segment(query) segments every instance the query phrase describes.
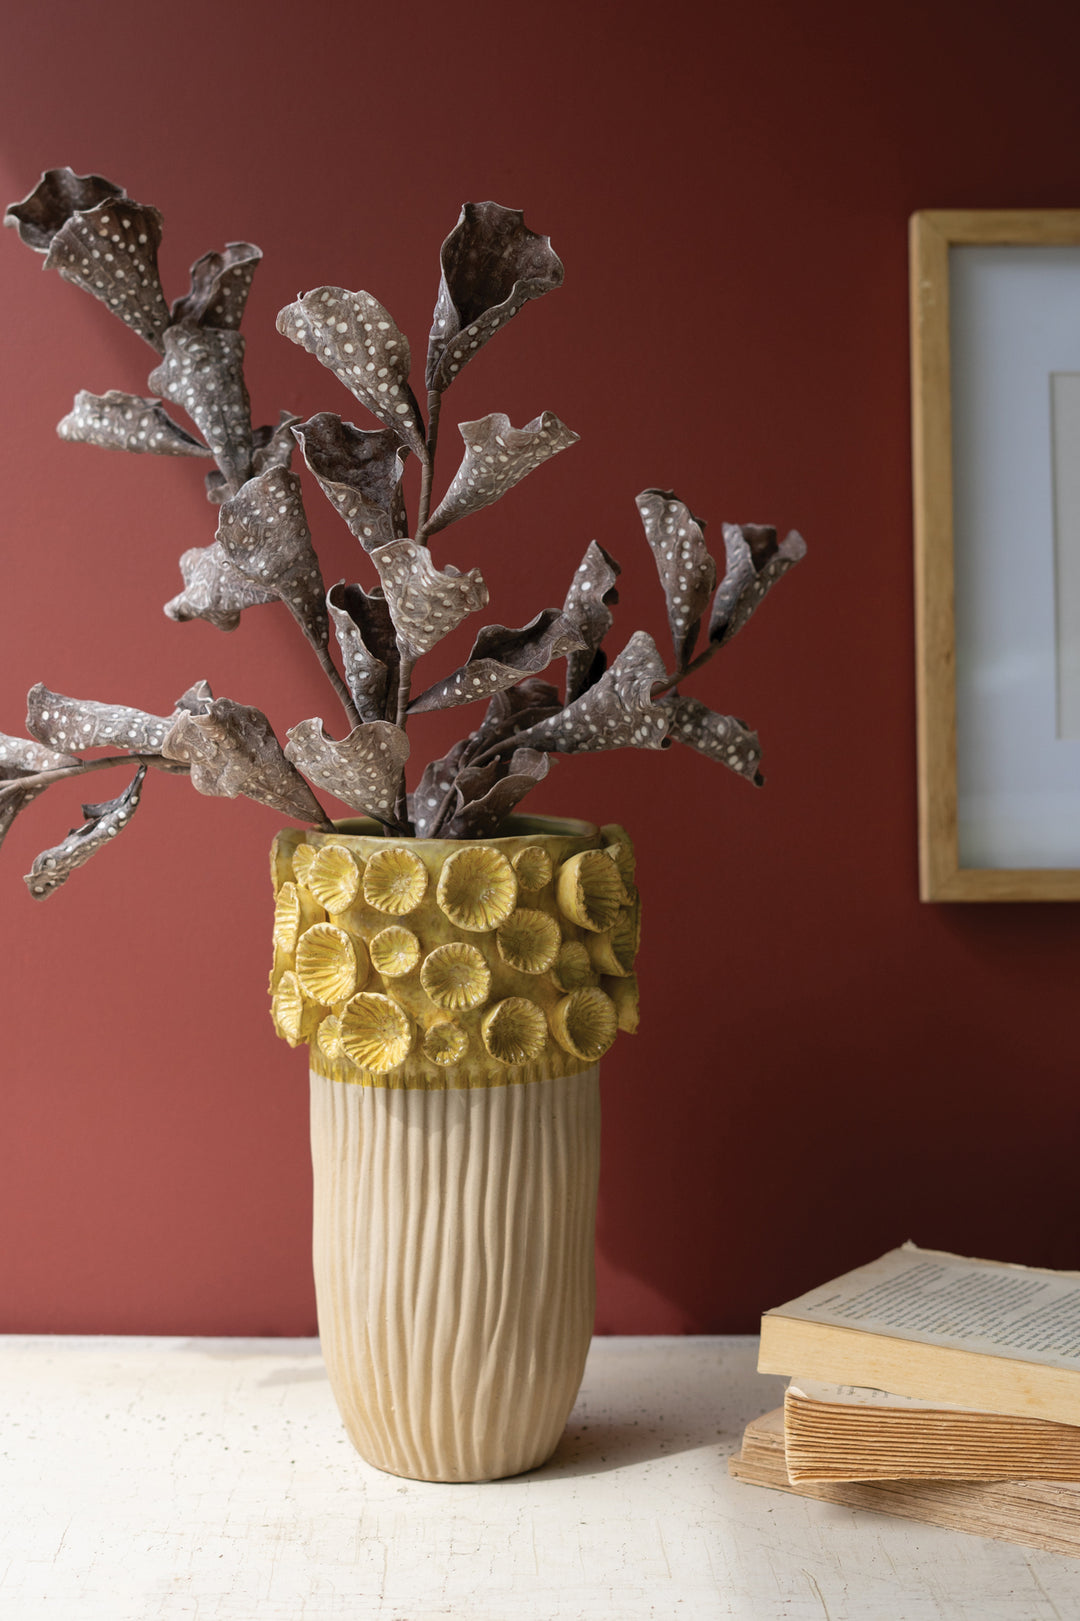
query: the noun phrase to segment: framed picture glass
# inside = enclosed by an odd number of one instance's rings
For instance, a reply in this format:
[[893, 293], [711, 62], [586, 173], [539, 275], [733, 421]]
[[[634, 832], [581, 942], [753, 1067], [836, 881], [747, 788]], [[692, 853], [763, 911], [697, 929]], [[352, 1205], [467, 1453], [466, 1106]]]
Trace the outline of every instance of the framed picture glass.
[[926, 901], [1080, 900], [1080, 209], [1036, 212], [921, 212], [910, 226], [921, 896]]

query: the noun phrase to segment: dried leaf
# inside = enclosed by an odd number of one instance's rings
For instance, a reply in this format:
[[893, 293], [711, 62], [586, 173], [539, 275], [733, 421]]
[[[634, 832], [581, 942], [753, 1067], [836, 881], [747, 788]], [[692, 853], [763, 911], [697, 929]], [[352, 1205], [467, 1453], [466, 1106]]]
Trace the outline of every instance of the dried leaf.
[[470, 613], [488, 604], [488, 592], [479, 570], [474, 568], [462, 574], [451, 566], [444, 571], [437, 571], [427, 548], [406, 538], [381, 547], [371, 554], [381, 580], [402, 653], [413, 660], [432, 648]]
[[170, 718], [156, 716], [131, 707], [70, 698], [51, 691], [39, 682], [28, 693], [27, 731], [49, 748], [69, 750], [108, 746], [144, 752], [159, 752], [171, 723]]
[[665, 679], [666, 669], [652, 638], [645, 631], [637, 631], [598, 682], [561, 711], [518, 735], [521, 746], [565, 753], [597, 751], [629, 746], [654, 749], [666, 747], [670, 713], [665, 707], [652, 701], [651, 690], [654, 684]]
[[552, 685], [536, 678], [530, 678], [495, 695], [489, 705], [483, 722], [474, 736], [476, 741], [473, 753], [479, 755], [495, 743], [534, 726], [559, 712], [563, 707], [557, 691]]
[[201, 327], [187, 320], [170, 327], [164, 337], [164, 361], [150, 373], [148, 384], [156, 393], [182, 407], [198, 427], [230, 485], [238, 489], [250, 474], [253, 445], [249, 400], [243, 374], [245, 340], [238, 332]]
[[409, 796], [409, 813], [414, 825], [417, 837], [425, 838], [433, 835], [440, 810], [468, 752], [476, 750], [476, 733], [471, 735], [458, 741], [444, 757], [429, 762], [422, 775], [414, 794]]
[[164, 613], [178, 623], [200, 618], [224, 632], [237, 629], [243, 609], [276, 601], [277, 594], [250, 581], [231, 565], [219, 541], [207, 547], [189, 549], [180, 557], [180, 567], [185, 586], [185, 590], [165, 604]]
[[114, 799], [99, 804], [82, 806], [87, 820], [83, 826], [74, 830], [57, 846], [42, 852], [34, 861], [24, 880], [34, 898], [43, 899], [56, 891], [81, 866], [119, 834], [129, 821], [139, 803], [146, 766], [142, 765], [126, 791]]
[[648, 489], [638, 496], [636, 502], [650, 547], [654, 556], [665, 596], [677, 670], [684, 669], [692, 657], [702, 619], [716, 585], [716, 564], [704, 542], [702, 522], [670, 491]]
[[19, 789], [12, 786], [21, 778], [52, 770], [62, 769], [77, 765], [77, 761], [73, 756], [55, 751], [36, 741], [0, 733], [0, 789], [4, 790], [0, 795], [0, 844], [19, 813], [46, 789], [41, 787]]
[[425, 534], [433, 534], [460, 518], [492, 504], [549, 458], [577, 442], [580, 437], [567, 427], [551, 412], [545, 412], [520, 429], [514, 429], [505, 413], [493, 413], [481, 419], [460, 424], [459, 429], [465, 444], [465, 455], [442, 501], [426, 527]]
[[425, 437], [418, 406], [409, 385], [410, 353], [408, 342], [383, 306], [365, 291], [352, 292], [336, 287], [321, 287], [281, 310], [277, 318], [277, 330], [318, 358], [378, 418], [394, 431], [421, 459], [426, 459]]
[[253, 474], [260, 474], [274, 468], [290, 469], [293, 452], [296, 446], [292, 431], [294, 426], [300, 419], [294, 412], [280, 411], [278, 426], [262, 425], [253, 431], [253, 447], [252, 468]]
[[186, 712], [195, 715], [200, 715], [208, 713], [213, 703], [213, 695], [209, 684], [204, 678], [190, 686], [177, 702], [175, 706], [176, 712]]
[[285, 754], [311, 780], [354, 809], [371, 815], [383, 822], [394, 820], [396, 799], [404, 766], [409, 754], [409, 743], [405, 732], [394, 724], [379, 720], [357, 727], [340, 742], [327, 737], [322, 720], [309, 719], [290, 729]]
[[221, 698], [214, 700], [201, 715], [184, 710], [175, 717], [161, 750], [165, 757], [188, 764], [193, 785], [200, 793], [213, 796], [234, 797], [241, 794], [298, 820], [325, 826], [325, 817], [307, 784], [285, 757], [267, 717], [258, 709]]
[[709, 641], [722, 645], [731, 640], [750, 618], [771, 587], [806, 554], [805, 542], [797, 532], [791, 530], [782, 543], [777, 543], [777, 531], [770, 526], [723, 524], [726, 559], [725, 575], [716, 592], [709, 624]]
[[163, 336], [170, 319], [160, 284], [156, 257], [162, 234], [162, 217], [155, 208], [132, 201], [121, 189], [96, 176], [77, 177], [69, 170], [48, 171], [31, 196], [9, 210], [5, 222], [19, 224], [22, 240], [46, 254], [44, 269], [57, 269], [61, 276], [94, 296], [160, 353]]
[[248, 580], [275, 593], [286, 604], [311, 643], [326, 648], [329, 634], [324, 585], [302, 505], [300, 477], [290, 470], [274, 467], [246, 482], [238, 493], [222, 505], [216, 537], [231, 565]]
[[741, 721], [733, 717], [718, 714], [693, 697], [677, 697], [664, 700], [663, 705], [670, 713], [669, 737], [707, 755], [758, 786], [765, 781], [759, 770], [761, 750], [759, 737]]
[[480, 630], [466, 665], [431, 687], [410, 704], [409, 714], [452, 707], [489, 697], [544, 669], [554, 660], [584, 646], [582, 637], [558, 609], [546, 609], [522, 629], [512, 629], [499, 625], [489, 625]]
[[293, 431], [305, 460], [328, 500], [336, 507], [353, 534], [368, 552], [408, 534], [401, 480], [407, 449], [400, 441], [395, 429], [359, 430], [333, 413], [323, 412], [294, 427]]
[[563, 265], [551, 248], [549, 239], [526, 228], [522, 212], [491, 202], [464, 204], [457, 224], [440, 248], [441, 279], [429, 342], [426, 373], [428, 389], [443, 391], [467, 362], [526, 302], [560, 286], [564, 277]]
[[210, 450], [171, 419], [157, 400], [133, 396], [117, 390], [111, 390], [101, 397], [86, 391], [77, 392], [72, 410], [57, 426], [57, 433], [63, 440], [91, 444], [102, 448], [163, 455], [209, 457]]
[[579, 632], [583, 641], [583, 650], [568, 655], [566, 696], [569, 703], [603, 674], [603, 662], [596, 668], [601, 643], [614, 622], [609, 606], [618, 604], [617, 578], [621, 572], [619, 564], [593, 540], [575, 574], [563, 607], [563, 615]]
[[85, 212], [104, 202], [125, 196], [124, 189], [99, 175], [78, 176], [69, 167], [45, 171], [38, 184], [30, 194], [20, 202], [9, 206], [5, 213], [3, 224], [17, 228], [20, 238], [26, 245], [43, 254], [47, 253], [56, 234], [76, 212]]
[[208, 252], [192, 265], [190, 292], [172, 305], [171, 319], [173, 323], [189, 320], [198, 325], [222, 329], [239, 329], [255, 269], [263, 256], [258, 246], [244, 242], [227, 243], [223, 254], [215, 251]]
[[480, 787], [486, 774], [482, 770], [462, 773], [457, 782], [459, 808], [446, 828], [445, 836], [449, 838], [484, 838], [492, 836], [525, 796], [548, 774], [550, 763], [547, 754], [528, 748], [520, 748], [511, 755], [508, 773], [474, 797], [473, 790]]
[[362, 720], [373, 721], [385, 718], [391, 668], [397, 665], [397, 651], [388, 606], [383, 595], [370, 596], [358, 585], [347, 585], [342, 581], [329, 590], [326, 601], [342, 654], [346, 683]]

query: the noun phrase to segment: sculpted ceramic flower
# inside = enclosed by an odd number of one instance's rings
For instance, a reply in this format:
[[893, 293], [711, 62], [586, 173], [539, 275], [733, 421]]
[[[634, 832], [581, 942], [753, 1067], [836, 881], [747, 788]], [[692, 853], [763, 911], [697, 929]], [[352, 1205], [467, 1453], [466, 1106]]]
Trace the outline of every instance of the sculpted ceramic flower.
[[434, 949], [426, 956], [421, 968], [421, 983], [427, 995], [436, 1006], [453, 1011], [462, 1011], [482, 1005], [490, 992], [491, 972], [484, 957], [478, 949], [463, 942], [450, 942]]
[[342, 1048], [349, 1059], [362, 1068], [380, 1074], [392, 1072], [405, 1060], [413, 1044], [413, 1030], [404, 1012], [390, 998], [374, 992], [362, 992], [351, 999], [342, 1011], [340, 1018], [340, 1036]]
[[562, 863], [557, 876], [556, 891], [560, 908], [565, 915], [581, 927], [595, 932], [612, 928], [627, 897], [618, 867], [605, 850], [588, 850]]
[[561, 933], [557, 921], [546, 912], [525, 908], [517, 908], [498, 929], [496, 937], [499, 955], [507, 965], [521, 972], [538, 975], [550, 968], [556, 960], [561, 942]]
[[424, 1035], [423, 1048], [426, 1058], [441, 1066], [450, 1066], [460, 1062], [466, 1055], [469, 1045], [468, 1035], [464, 1028], [450, 1018], [438, 1022], [429, 1027]]
[[359, 866], [348, 848], [336, 843], [328, 843], [312, 854], [312, 859], [306, 863], [304, 885], [330, 914], [343, 913], [351, 906], [360, 890], [361, 875]]
[[542, 1009], [528, 998], [511, 997], [497, 1003], [482, 1017], [481, 1032], [484, 1045], [491, 1057], [506, 1065], [518, 1065], [532, 1062], [542, 1053], [547, 1041], [547, 1024]]
[[396, 979], [411, 973], [419, 964], [422, 950], [420, 941], [411, 930], [395, 925], [382, 930], [371, 938], [368, 948], [373, 969], [385, 978]]
[[356, 944], [344, 929], [328, 923], [312, 925], [300, 938], [296, 948], [296, 975], [302, 989], [307, 996], [324, 1005], [335, 1004], [349, 999], [366, 979], [366, 961], [360, 957]]
[[443, 865], [437, 888], [438, 903], [448, 918], [460, 928], [473, 932], [483, 932], [493, 929], [506, 920], [514, 908], [517, 892], [517, 880], [506, 856], [488, 845], [457, 850]]
[[556, 1039], [565, 1050], [584, 1060], [595, 1061], [605, 1053], [615, 1040], [618, 1028], [617, 1014], [611, 998], [598, 988], [586, 987], [573, 992], [558, 1003], [551, 1015], [551, 1027]]
[[366, 864], [363, 877], [363, 894], [367, 904], [382, 912], [396, 916], [406, 915], [415, 910], [422, 900], [428, 886], [428, 872], [422, 860], [405, 846], [392, 846], [373, 855]]

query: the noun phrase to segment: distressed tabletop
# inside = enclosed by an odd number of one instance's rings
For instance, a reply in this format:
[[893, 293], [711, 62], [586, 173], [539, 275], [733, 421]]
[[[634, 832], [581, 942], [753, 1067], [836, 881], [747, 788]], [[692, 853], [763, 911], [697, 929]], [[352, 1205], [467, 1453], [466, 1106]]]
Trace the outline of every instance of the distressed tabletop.
[[595, 1339], [578, 1405], [553, 1462], [523, 1477], [487, 1485], [427, 1485], [383, 1475], [363, 1464], [344, 1437], [314, 1340], [10, 1337], [0, 1339], [4, 1417], [0, 1445], [0, 1614], [4, 1621], [173, 1621], [338, 1621], [720, 1621], [1056, 1621], [1080, 1615], [1080, 1561], [805, 1500], [731, 1481], [725, 1464], [747, 1420], [779, 1402], [782, 1381], [755, 1374], [756, 1339], [746, 1337]]

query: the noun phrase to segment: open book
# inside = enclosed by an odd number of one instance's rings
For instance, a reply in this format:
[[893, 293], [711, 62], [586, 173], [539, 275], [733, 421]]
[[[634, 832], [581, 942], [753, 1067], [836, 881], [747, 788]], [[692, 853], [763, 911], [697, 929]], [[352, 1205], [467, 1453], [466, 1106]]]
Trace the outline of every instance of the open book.
[[874, 1389], [991, 1413], [1080, 1425], [1080, 1274], [974, 1260], [907, 1245], [763, 1315], [758, 1371]]

